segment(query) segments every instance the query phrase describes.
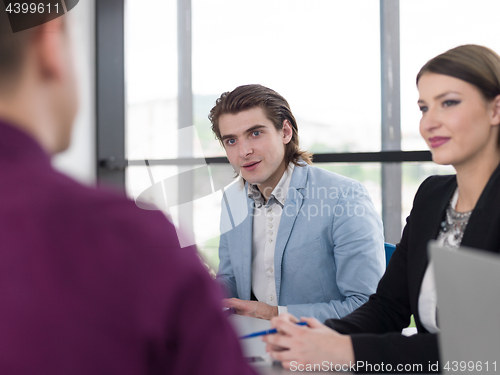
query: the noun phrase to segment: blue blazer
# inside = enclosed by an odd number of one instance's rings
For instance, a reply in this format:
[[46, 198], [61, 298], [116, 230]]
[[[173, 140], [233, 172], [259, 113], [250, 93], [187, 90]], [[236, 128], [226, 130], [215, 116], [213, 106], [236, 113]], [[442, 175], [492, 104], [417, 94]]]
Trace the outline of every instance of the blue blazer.
[[[277, 235], [275, 251], [275, 277], [278, 306], [287, 306], [288, 312], [296, 316], [312, 316], [322, 321], [334, 317], [340, 318], [348, 314], [366, 302], [369, 296], [375, 292], [377, 284], [385, 270], [384, 238], [381, 219], [376, 211], [364, 186], [356, 181], [322, 169], [304, 164], [294, 168]], [[247, 300], [251, 298], [251, 281], [253, 210], [254, 202], [247, 195], [247, 184], [243, 187], [241, 180], [237, 180], [223, 193], [219, 254], [220, 262], [217, 279], [225, 287], [228, 296]]]

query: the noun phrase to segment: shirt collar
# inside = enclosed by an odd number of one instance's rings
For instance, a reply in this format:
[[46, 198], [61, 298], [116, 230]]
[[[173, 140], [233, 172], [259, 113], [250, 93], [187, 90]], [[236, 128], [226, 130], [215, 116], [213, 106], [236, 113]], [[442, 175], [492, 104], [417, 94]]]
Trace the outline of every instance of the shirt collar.
[[256, 207], [259, 208], [265, 204], [266, 207], [269, 207], [275, 203], [277, 203], [283, 208], [285, 203], [288, 190], [293, 172], [295, 166], [293, 163], [289, 163], [288, 167], [285, 171], [283, 175], [271, 194], [271, 195], [267, 203], [265, 203], [265, 199], [255, 184], [249, 184], [248, 189], [248, 197], [254, 200]]

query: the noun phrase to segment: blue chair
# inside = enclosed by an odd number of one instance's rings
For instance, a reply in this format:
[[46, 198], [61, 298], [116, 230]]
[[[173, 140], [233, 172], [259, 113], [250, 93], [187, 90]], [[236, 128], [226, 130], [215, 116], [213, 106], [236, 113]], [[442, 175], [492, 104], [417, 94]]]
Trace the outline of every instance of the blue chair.
[[385, 252], [386, 258], [386, 266], [387, 266], [392, 255], [396, 248], [396, 246], [392, 244], [388, 243], [384, 243]]

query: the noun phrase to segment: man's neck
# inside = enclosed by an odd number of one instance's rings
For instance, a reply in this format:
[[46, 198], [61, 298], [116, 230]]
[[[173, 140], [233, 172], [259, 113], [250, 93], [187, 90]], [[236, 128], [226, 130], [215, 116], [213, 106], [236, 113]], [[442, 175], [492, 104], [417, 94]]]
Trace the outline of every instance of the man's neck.
[[282, 164], [280, 166], [275, 174], [275, 176], [274, 180], [270, 181], [266, 181], [266, 183], [257, 185], [258, 188], [264, 198], [265, 202], [267, 203], [272, 194], [272, 193], [276, 187], [283, 176], [288, 167], [288, 164], [283, 160]]
[[52, 127], [48, 125], [51, 121], [47, 121], [46, 110], [44, 106], [43, 100], [37, 100], [33, 97], [26, 97], [19, 92], [18, 95], [10, 97], [6, 95], [0, 97], [0, 118], [28, 134], [36, 140], [48, 154], [53, 154], [53, 142], [54, 136], [49, 131]]

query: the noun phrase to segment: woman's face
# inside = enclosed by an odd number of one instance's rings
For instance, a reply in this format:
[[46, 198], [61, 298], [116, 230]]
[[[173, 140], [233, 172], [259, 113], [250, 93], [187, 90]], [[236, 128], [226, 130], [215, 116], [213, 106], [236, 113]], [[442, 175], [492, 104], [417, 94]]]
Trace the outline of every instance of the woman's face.
[[481, 162], [482, 158], [492, 157], [491, 153], [497, 152], [498, 125], [499, 119], [494, 103], [486, 101], [476, 87], [462, 80], [449, 76], [432, 73], [425, 73], [420, 79], [418, 83], [419, 98], [418, 103], [422, 113], [420, 124], [420, 132], [430, 148], [434, 162], [441, 164], [451, 164], [456, 168], [466, 163]]

